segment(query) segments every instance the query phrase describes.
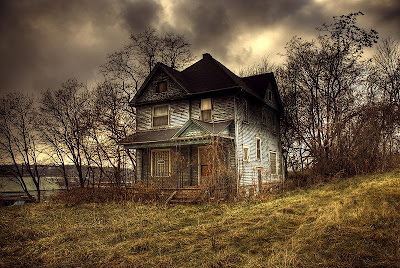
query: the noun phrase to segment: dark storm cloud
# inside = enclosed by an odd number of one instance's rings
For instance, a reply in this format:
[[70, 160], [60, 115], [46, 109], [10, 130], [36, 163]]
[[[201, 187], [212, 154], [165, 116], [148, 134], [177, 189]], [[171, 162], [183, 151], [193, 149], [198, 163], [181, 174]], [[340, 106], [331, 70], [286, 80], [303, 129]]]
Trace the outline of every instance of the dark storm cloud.
[[[41, 89], [56, 87], [70, 77], [75, 77], [83, 82], [94, 79], [98, 73], [98, 68], [106, 59], [106, 55], [115, 51], [127, 44], [130, 34], [142, 31], [148, 27], [156, 27], [160, 34], [170, 31], [185, 35], [191, 44], [193, 53], [197, 56], [205, 52], [209, 52], [229, 67], [233, 69], [254, 63], [260, 53], [252, 44], [261, 36], [261, 45], [259, 39], [256, 45], [269, 48], [261, 52], [273, 56], [284, 52], [284, 45], [295, 35], [308, 39], [316, 36], [315, 28], [325, 22], [332, 22], [332, 16], [361, 11], [365, 13], [362, 27], [376, 29], [381, 36], [392, 35], [395, 39], [400, 40], [400, 0], [375, 1], [325, 0], [281, 0], [277, 1], [255, 0], [122, 0], [118, 1], [100, 0], [30, 0], [0, 1], [0, 90], [11, 89]], [[272, 41], [264, 46], [264, 39]]]
[[107, 54], [112, 52], [124, 45], [127, 41], [130, 33], [149, 26], [156, 22], [160, 9], [159, 5], [151, 1], [123, 1], [117, 2], [104, 0], [68, 1], [41, 0], [37, 1], [0, 1], [0, 34], [1, 38], [0, 55], [1, 60], [0, 71], [0, 90], [27, 89], [34, 89], [38, 90], [57, 86], [68, 77], [73, 76], [83, 81], [90, 79], [96, 74], [99, 65], [103, 63]]
[[213, 0], [205, 1], [196, 1], [183, 1], [175, 6], [176, 17], [185, 22], [180, 24], [188, 37], [190, 36], [195, 49], [201, 50], [206, 48], [211, 49], [213, 53], [225, 60], [228, 56], [228, 46], [239, 34], [256, 32], [261, 29], [270, 28], [277, 26], [281, 23], [288, 20], [299, 19], [298, 24], [298, 29], [303, 25], [314, 25], [314, 21], [320, 23], [322, 14], [320, 10], [309, 0], [293, 0], [271, 1], [258, 0], [256, 1], [243, 1], [239, 0], [231, 1], [218, 1]]

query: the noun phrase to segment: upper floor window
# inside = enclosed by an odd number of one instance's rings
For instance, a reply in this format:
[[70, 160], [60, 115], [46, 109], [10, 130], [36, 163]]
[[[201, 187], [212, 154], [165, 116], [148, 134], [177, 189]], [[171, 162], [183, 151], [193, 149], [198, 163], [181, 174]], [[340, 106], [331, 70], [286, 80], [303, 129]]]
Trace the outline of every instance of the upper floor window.
[[152, 110], [152, 123], [153, 127], [169, 126], [169, 106], [167, 105], [163, 105], [161, 106], [154, 106]]
[[269, 88], [268, 93], [268, 100], [271, 101], [272, 101], [272, 92]]
[[270, 171], [271, 175], [276, 175], [277, 173], [277, 153], [275, 152], [270, 152]]
[[262, 111], [262, 123], [265, 125], [267, 125], [268, 121], [268, 116], [267, 111], [263, 106]]
[[257, 160], [261, 160], [261, 140], [260, 138], [256, 138], [256, 158]]
[[277, 124], [275, 115], [272, 115], [272, 128], [274, 135], [276, 133], [277, 129]]
[[248, 104], [247, 100], [244, 100], [243, 107], [243, 120], [244, 122], [248, 122]]
[[160, 93], [168, 91], [167, 90], [167, 82], [165, 81], [161, 81], [163, 82], [158, 82], [157, 85], [156, 89], [156, 93]]
[[201, 102], [201, 120], [208, 122], [212, 121], [212, 105], [211, 98], [206, 98], [208, 99], [202, 99]]
[[243, 161], [244, 161], [248, 162], [249, 160], [249, 148], [247, 147], [243, 147]]

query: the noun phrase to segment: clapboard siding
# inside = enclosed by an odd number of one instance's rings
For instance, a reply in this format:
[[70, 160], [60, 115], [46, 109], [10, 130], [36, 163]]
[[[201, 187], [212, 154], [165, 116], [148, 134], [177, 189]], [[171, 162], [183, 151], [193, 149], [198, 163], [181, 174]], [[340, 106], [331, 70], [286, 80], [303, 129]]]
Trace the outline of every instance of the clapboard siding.
[[[232, 96], [224, 96], [220, 97], [215, 97], [211, 98], [212, 100], [212, 117], [214, 122], [226, 121], [227, 120], [232, 120], [234, 116], [234, 97]], [[191, 117], [194, 119], [201, 120], [201, 110], [200, 108], [201, 98], [197, 99], [193, 99], [191, 102], [192, 106], [191, 113]]]
[[[264, 183], [271, 179], [277, 178], [279, 176], [271, 176], [270, 171], [269, 152], [272, 151], [277, 153], [277, 160], [281, 165], [281, 152], [279, 136], [279, 128], [276, 132], [272, 130], [272, 116], [275, 116], [276, 124], [279, 125], [279, 119], [276, 113], [271, 110], [269, 110], [271, 114], [267, 125], [262, 124], [262, 105], [254, 102], [254, 100], [239, 95], [236, 100], [237, 110], [235, 125], [238, 129], [238, 136], [236, 140], [237, 144], [237, 149], [239, 169], [240, 183], [241, 186], [253, 186], [257, 187], [258, 183], [257, 174], [257, 169], [262, 169], [262, 179]], [[261, 138], [261, 160], [257, 160], [256, 153], [256, 142], [257, 138]], [[244, 105], [245, 99], [248, 103], [248, 121], [244, 122], [243, 117]], [[243, 161], [243, 147], [249, 147], [249, 161]]]
[[[186, 123], [189, 118], [189, 104], [188, 100], [178, 100], [174, 101], [170, 101], [165, 103], [169, 105], [169, 125], [168, 127], [172, 128], [182, 126]], [[137, 125], [137, 130], [141, 131], [142, 130], [147, 130], [152, 129], [152, 107], [159, 104], [150, 105], [152, 104], [148, 104], [146, 105], [142, 105], [137, 107], [136, 111]]]

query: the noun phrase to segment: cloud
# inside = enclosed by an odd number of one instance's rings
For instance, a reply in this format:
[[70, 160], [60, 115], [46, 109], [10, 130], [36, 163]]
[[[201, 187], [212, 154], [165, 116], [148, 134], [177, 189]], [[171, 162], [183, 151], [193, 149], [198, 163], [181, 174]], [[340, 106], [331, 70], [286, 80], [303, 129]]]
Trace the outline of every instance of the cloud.
[[169, 31], [185, 35], [192, 45], [192, 51], [197, 57], [206, 51], [235, 71], [242, 66], [254, 64], [263, 56], [270, 55], [272, 60], [280, 60], [278, 53], [284, 53], [284, 45], [295, 35], [305, 38], [312, 38], [316, 36], [315, 28], [323, 23], [332, 21], [332, 16], [361, 11], [367, 14], [360, 19], [361, 27], [377, 29], [381, 36], [391, 35], [396, 39], [400, 39], [400, 1], [394, 0], [282, 0], [278, 1], [248, 0], [123, 0], [118, 1], [100, 0], [34, 0], [15, 0], [11, 1], [0, 1], [0, 60], [0, 90], [29, 89], [36, 90], [57, 87], [69, 77], [74, 77], [83, 82], [96, 79], [99, 66], [106, 61], [106, 56], [127, 44], [131, 33], [138, 33], [149, 27], [154, 27], [162, 34]]
[[0, 33], [1, 37], [0, 54], [1, 61], [0, 70], [0, 90], [29, 89], [39, 90], [58, 86], [69, 77], [73, 76], [82, 81], [93, 79], [97, 72], [99, 65], [105, 62], [106, 55], [118, 49], [127, 43], [131, 32], [138, 31], [157, 22], [158, 13], [160, 9], [156, 2], [142, 0], [138, 1], [125, 1], [117, 2], [105, 0], [81, 1], [42, 0], [30, 1], [15, 0], [15, 1], [0, 1]]

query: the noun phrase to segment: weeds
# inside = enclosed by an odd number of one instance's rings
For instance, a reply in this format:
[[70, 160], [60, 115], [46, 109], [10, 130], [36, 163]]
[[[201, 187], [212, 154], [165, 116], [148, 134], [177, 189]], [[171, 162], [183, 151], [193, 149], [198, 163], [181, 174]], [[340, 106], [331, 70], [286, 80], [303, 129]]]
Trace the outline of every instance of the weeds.
[[0, 208], [0, 267], [136, 267], [397, 267], [400, 262], [400, 177], [397, 172], [343, 179], [323, 186], [312, 186], [307, 189], [299, 189], [278, 194], [271, 200], [250, 200], [233, 203], [164, 207], [126, 201], [107, 203], [78, 204], [74, 206], [66, 206], [61, 203], [46, 203]]

